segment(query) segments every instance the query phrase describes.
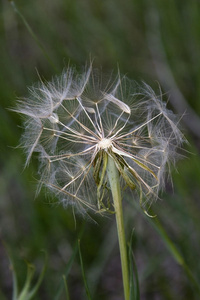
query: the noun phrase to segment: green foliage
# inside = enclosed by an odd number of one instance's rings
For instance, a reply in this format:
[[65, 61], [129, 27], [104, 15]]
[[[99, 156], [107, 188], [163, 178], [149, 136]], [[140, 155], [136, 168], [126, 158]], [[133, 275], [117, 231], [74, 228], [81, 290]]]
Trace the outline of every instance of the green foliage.
[[37, 279], [36, 283], [33, 285], [32, 281], [35, 273], [35, 267], [32, 263], [26, 262], [27, 268], [27, 272], [25, 281], [23, 286], [20, 290], [18, 283], [18, 271], [14, 264], [13, 259], [9, 258], [11, 259], [11, 266], [13, 281], [13, 289], [12, 300], [29, 300], [34, 299], [35, 296], [43, 280], [46, 269], [47, 263], [47, 258], [45, 253], [45, 259], [43, 267], [40, 274]]
[[84, 268], [82, 256], [81, 251], [80, 245], [80, 241], [79, 239], [78, 244], [79, 252], [80, 262], [82, 274], [84, 284], [87, 297], [87, 299], [91, 300], [92, 299], [91, 296], [88, 285], [85, 273], [85, 269]]
[[129, 263], [130, 271], [129, 269], [130, 279], [130, 300], [140, 300], [140, 296], [139, 279], [138, 272], [136, 263], [132, 249], [133, 241], [133, 236], [134, 230], [131, 235], [131, 237], [129, 243]]

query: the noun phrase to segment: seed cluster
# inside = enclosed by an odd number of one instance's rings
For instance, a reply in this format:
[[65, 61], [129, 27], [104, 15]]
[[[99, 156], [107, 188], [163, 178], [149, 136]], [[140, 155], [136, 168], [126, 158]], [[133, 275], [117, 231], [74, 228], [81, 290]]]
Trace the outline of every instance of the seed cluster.
[[27, 153], [27, 165], [33, 153], [37, 151], [39, 159], [40, 186], [44, 185], [53, 192], [64, 206], [70, 205], [83, 214], [89, 209], [97, 212], [112, 211], [111, 194], [107, 177], [107, 164], [108, 156], [113, 159], [120, 175], [121, 181], [121, 188], [125, 193], [132, 189], [135, 198], [139, 198], [141, 205], [150, 203], [158, 197], [159, 190], [163, 188], [167, 166], [170, 162], [174, 163], [177, 157], [177, 149], [182, 143], [184, 139], [178, 127], [178, 122], [174, 113], [166, 108], [166, 103], [162, 101], [161, 95], [157, 96], [147, 84], [143, 82], [141, 86], [125, 77], [115, 76], [105, 77], [99, 72], [90, 66], [79, 75], [72, 67], [64, 71], [61, 75], [46, 83], [41, 82], [29, 89], [29, 97], [18, 101], [17, 111], [25, 116], [25, 131], [22, 137], [22, 145]]

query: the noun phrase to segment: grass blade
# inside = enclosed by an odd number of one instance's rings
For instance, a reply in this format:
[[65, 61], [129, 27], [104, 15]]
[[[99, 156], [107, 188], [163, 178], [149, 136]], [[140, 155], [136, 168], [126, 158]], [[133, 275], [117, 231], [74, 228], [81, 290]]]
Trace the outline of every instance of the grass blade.
[[131, 236], [128, 247], [129, 253], [129, 263], [130, 285], [130, 300], [140, 300], [140, 296], [139, 281], [138, 275], [137, 268], [134, 256], [132, 249], [133, 239], [133, 234], [134, 230], [133, 229]]
[[168, 250], [171, 254], [174, 259], [184, 270], [188, 278], [199, 296], [200, 296], [200, 285], [197, 281], [189, 267], [186, 263], [183, 257], [177, 248], [169, 237], [167, 233], [161, 224], [158, 219], [158, 217], [154, 218], [151, 218], [141, 212], [141, 210], [136, 203], [134, 203], [134, 207], [136, 208], [138, 212], [142, 214], [142, 215], [152, 226], [160, 236], [161, 237], [163, 242]]
[[[78, 245], [76, 244], [74, 248], [73, 252], [67, 264], [66, 271], [65, 270], [65, 275], [62, 276], [65, 278], [65, 282], [66, 281], [71, 269], [73, 263], [77, 253], [78, 249]], [[60, 296], [63, 290], [63, 281], [61, 281], [59, 286], [58, 289], [58, 290], [54, 299], [55, 300], [59, 300], [60, 298]], [[66, 285], [64, 285], [64, 286], [66, 290]]]
[[188, 277], [191, 283], [192, 283], [198, 294], [200, 297], [200, 286], [189, 267], [188, 266], [185, 262], [184, 259], [180, 253], [177, 248], [174, 244], [170, 239], [167, 234], [165, 230], [157, 218], [149, 220], [151, 223], [156, 230], [158, 232], [167, 248], [172, 255], [176, 262], [180, 265], [181, 265]]
[[79, 254], [81, 266], [82, 274], [84, 282], [84, 283], [86, 294], [89, 300], [92, 300], [88, 286], [85, 274], [83, 263], [81, 252], [80, 245], [80, 240], [78, 240], [78, 244]]
[[65, 275], [63, 275], [64, 284], [66, 296], [66, 300], [70, 300], [69, 290], [68, 287], [67, 280]]
[[47, 52], [42, 44], [39, 40], [35, 33], [33, 31], [29, 24], [16, 5], [14, 1], [10, 1], [11, 5], [18, 16], [20, 17], [28, 31], [32, 37], [35, 41], [38, 46], [41, 50], [43, 54], [50, 64], [54, 69], [54, 70], [58, 69], [56, 67], [49, 56]]

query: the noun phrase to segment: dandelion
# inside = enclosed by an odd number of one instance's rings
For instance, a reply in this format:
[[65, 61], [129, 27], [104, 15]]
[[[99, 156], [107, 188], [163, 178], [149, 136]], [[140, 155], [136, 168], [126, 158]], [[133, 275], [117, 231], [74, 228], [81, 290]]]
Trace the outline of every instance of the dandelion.
[[147, 84], [140, 86], [124, 77], [109, 78], [105, 81], [99, 72], [90, 67], [79, 76], [70, 68], [59, 77], [54, 78], [51, 82], [39, 84], [30, 88], [30, 97], [19, 101], [17, 111], [25, 116], [25, 132], [22, 138], [22, 144], [27, 154], [27, 165], [34, 151], [39, 153], [41, 182], [55, 192], [61, 203], [65, 206], [71, 205], [83, 213], [90, 209], [101, 212], [112, 210], [109, 182], [107, 172], [108, 158], [112, 159], [120, 175], [121, 190], [126, 191], [129, 186], [142, 205], [150, 203], [158, 197], [159, 190], [163, 188], [166, 169], [169, 162], [174, 162], [177, 156], [176, 152], [177, 148], [183, 141], [183, 136], [177, 126], [177, 121], [175, 116]]
[[[128, 191], [132, 190], [135, 199], [138, 199], [142, 207], [149, 205], [158, 198], [158, 193], [164, 186], [166, 172], [170, 163], [174, 163], [177, 157], [177, 149], [183, 142], [184, 138], [178, 127], [178, 121], [172, 111], [167, 109], [161, 95], [157, 96], [147, 84], [143, 83], [141, 86], [125, 77], [120, 76], [104, 78], [101, 73], [90, 66], [79, 76], [74, 69], [69, 68], [58, 77], [47, 83], [40, 83], [30, 89], [30, 97], [19, 101], [16, 111], [25, 116], [25, 132], [22, 138], [22, 144], [27, 154], [27, 165], [34, 151], [39, 154], [41, 182], [40, 186], [44, 185], [51, 190], [65, 207], [70, 205], [79, 212], [84, 214], [89, 210], [96, 212], [112, 212], [116, 214], [118, 230], [123, 229], [123, 224], [121, 200], [121, 190], [124, 194]], [[125, 298], [129, 299], [128, 276], [128, 270], [125, 254], [124, 261], [123, 273], [125, 288]], [[122, 255], [125, 251], [125, 238], [119, 235], [121, 251]]]

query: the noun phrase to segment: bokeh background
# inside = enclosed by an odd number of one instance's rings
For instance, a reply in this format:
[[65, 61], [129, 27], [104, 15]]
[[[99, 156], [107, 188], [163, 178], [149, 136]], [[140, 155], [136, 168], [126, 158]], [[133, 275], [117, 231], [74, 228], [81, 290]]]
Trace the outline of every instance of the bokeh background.
[[[181, 116], [182, 127], [189, 144], [185, 146], [185, 157], [177, 165], [177, 169], [172, 169], [173, 186], [169, 181], [167, 189], [162, 195], [162, 201], [158, 201], [152, 208], [167, 234], [182, 256], [196, 280], [200, 282], [200, 159], [199, 155], [200, 149], [200, 0], [170, 0], [59, 0], [55, 1], [43, 0], [26, 1], [22, 0], [10, 1], [4, 0], [0, 1], [0, 292], [0, 299], [12, 299], [12, 275], [8, 254], [13, 256], [20, 286], [22, 286], [26, 276], [26, 259], [36, 266], [36, 279], [39, 275], [43, 264], [42, 248], [48, 255], [48, 263], [44, 279], [35, 299], [66, 299], [62, 276], [66, 271], [67, 263], [74, 252], [74, 248], [79, 238], [88, 284], [95, 300], [123, 300], [120, 264], [114, 217], [102, 218], [95, 216], [97, 223], [88, 222], [77, 217], [75, 222], [72, 212], [56, 205], [52, 205], [43, 191], [36, 199], [35, 194], [37, 183], [37, 161], [34, 157], [29, 167], [24, 170], [25, 158], [22, 149], [17, 148], [22, 131], [20, 116], [7, 109], [16, 105], [16, 97], [27, 96], [27, 87], [38, 81], [38, 74], [48, 80], [60, 73], [69, 62], [79, 69], [92, 58], [95, 66], [106, 72], [119, 68], [122, 73], [135, 80], [140, 81], [144, 80], [159, 92], [158, 81], [164, 94], [164, 99], [169, 101], [169, 107]], [[197, 291], [189, 279], [186, 272], [174, 259], [162, 238], [148, 218], [132, 204], [131, 197], [129, 203], [124, 203], [127, 237], [130, 237], [130, 233], [134, 228], [133, 247], [140, 282], [141, 300], [199, 299]], [[67, 281], [72, 300], [86, 299], [78, 254], [74, 259]]]

